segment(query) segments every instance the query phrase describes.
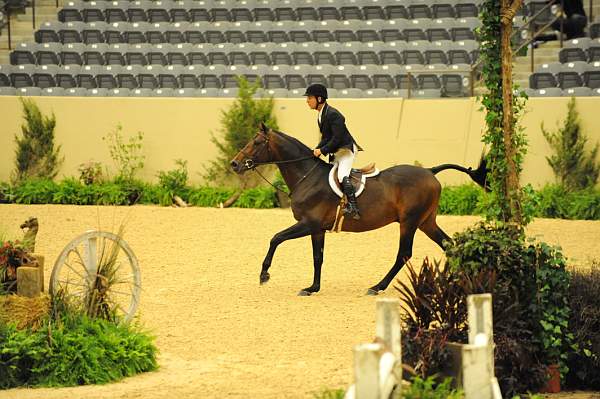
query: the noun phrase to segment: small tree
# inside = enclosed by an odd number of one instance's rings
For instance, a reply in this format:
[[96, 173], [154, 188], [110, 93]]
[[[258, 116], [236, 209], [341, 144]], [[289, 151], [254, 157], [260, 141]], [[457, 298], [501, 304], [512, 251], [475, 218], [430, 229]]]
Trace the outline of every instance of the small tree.
[[130, 137], [126, 142], [123, 136], [122, 129], [122, 125], [118, 123], [117, 128], [102, 139], [108, 143], [110, 155], [117, 167], [117, 175], [115, 179], [125, 181], [132, 181], [138, 171], [142, 170], [144, 166], [145, 157], [142, 153], [143, 132], [139, 132], [135, 135]]
[[35, 101], [21, 98], [20, 100], [23, 105], [23, 111], [26, 124], [22, 125], [22, 137], [14, 136], [17, 144], [16, 155], [16, 167], [12, 175], [12, 180], [14, 184], [30, 178], [44, 178], [53, 179], [58, 173], [58, 171], [64, 159], [59, 157], [60, 146], [55, 147], [54, 140], [54, 131], [56, 124], [56, 119], [53, 113], [50, 117], [43, 116]]
[[[222, 112], [221, 122], [223, 126], [220, 130], [223, 139], [217, 138], [213, 133], [211, 140], [217, 147], [219, 154], [216, 160], [210, 162], [204, 176], [208, 181], [221, 183], [229, 180], [234, 176], [229, 164], [231, 160], [257, 132], [259, 124], [263, 122], [272, 129], [278, 129], [276, 118], [273, 114], [273, 97], [255, 99], [254, 95], [261, 86], [261, 81], [257, 80], [254, 84], [250, 84], [243, 76], [238, 77], [239, 88], [238, 97], [232, 106], [227, 110]], [[242, 185], [247, 185], [247, 177], [242, 181]]]
[[564, 125], [553, 132], [547, 131], [542, 123], [541, 128], [544, 136], [555, 154], [546, 158], [560, 184], [572, 191], [594, 186], [599, 178], [600, 166], [596, 160], [599, 146], [597, 142], [592, 150], [588, 153], [585, 148], [588, 139], [581, 129], [577, 110], [574, 96], [568, 103], [568, 112]]

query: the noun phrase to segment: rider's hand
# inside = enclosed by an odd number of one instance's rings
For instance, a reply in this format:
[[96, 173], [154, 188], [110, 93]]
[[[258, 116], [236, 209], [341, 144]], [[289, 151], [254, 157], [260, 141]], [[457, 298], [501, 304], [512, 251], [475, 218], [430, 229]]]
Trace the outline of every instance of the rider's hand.
[[317, 149], [314, 149], [313, 153], [315, 157], [318, 157], [322, 155], [321, 151], [318, 147]]

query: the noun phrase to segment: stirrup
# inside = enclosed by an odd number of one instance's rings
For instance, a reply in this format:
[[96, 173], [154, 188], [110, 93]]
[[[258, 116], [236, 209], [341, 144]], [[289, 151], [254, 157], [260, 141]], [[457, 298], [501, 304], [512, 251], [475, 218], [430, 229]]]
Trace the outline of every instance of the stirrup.
[[360, 213], [358, 207], [353, 205], [349, 203], [347, 203], [343, 210], [344, 215], [348, 215], [352, 217], [355, 221], [360, 219]]

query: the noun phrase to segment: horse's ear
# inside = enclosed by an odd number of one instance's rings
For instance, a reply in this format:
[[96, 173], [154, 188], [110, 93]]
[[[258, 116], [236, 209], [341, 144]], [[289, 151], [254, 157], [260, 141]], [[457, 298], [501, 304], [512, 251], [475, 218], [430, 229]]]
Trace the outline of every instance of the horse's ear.
[[260, 124], [260, 128], [261, 132], [266, 133], [264, 134], [268, 133], [268, 129], [264, 122], [261, 122]]

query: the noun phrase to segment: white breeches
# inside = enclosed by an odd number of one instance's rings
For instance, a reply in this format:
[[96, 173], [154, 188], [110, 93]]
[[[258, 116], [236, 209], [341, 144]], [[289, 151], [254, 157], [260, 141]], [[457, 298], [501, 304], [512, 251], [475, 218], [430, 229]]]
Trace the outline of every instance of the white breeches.
[[354, 145], [354, 153], [350, 149], [344, 148], [339, 149], [334, 155], [334, 164], [337, 164], [338, 168], [337, 173], [338, 181], [341, 183], [344, 177], [348, 177], [350, 174], [352, 168], [356, 150], [356, 146]]

